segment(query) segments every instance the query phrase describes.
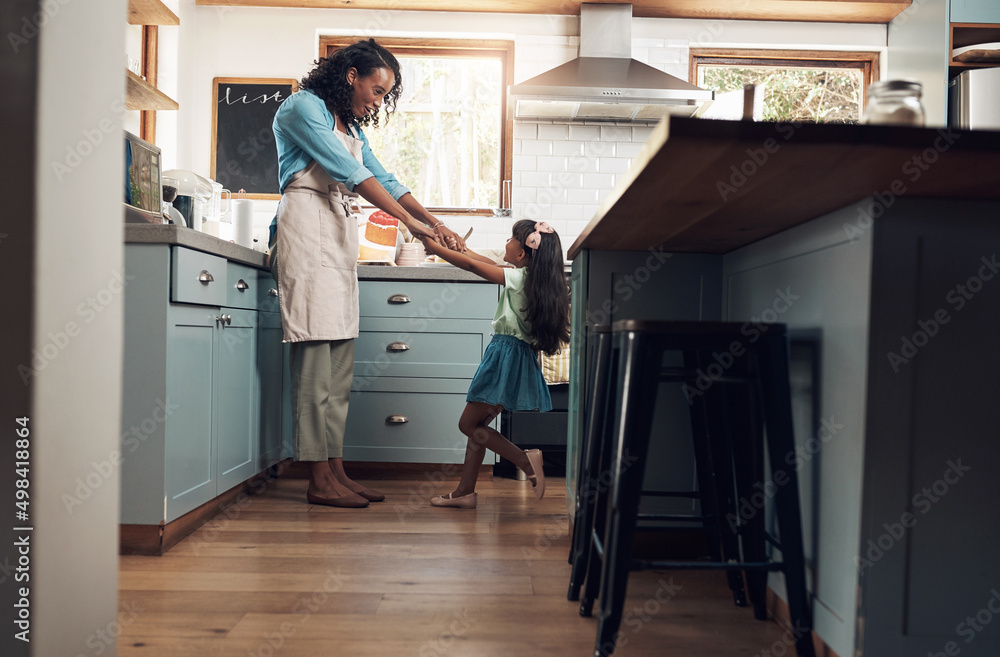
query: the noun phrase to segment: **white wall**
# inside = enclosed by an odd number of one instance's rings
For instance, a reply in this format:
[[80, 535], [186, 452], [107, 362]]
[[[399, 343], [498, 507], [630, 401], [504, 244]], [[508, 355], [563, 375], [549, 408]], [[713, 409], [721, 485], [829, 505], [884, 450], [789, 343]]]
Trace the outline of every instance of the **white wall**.
[[36, 169], [36, 269], [10, 284], [33, 284], [35, 291], [34, 338], [32, 432], [32, 487], [29, 507], [37, 541], [32, 550], [30, 580], [33, 598], [32, 655], [116, 654], [110, 638], [118, 633], [117, 606], [119, 479], [111, 461], [120, 448], [123, 297], [122, 207], [124, 170], [121, 130], [124, 118], [125, 0], [39, 3], [48, 14], [40, 32]]
[[[578, 17], [498, 14], [391, 11], [210, 7], [196, 6], [193, 0], [175, 0], [182, 27], [160, 29], [161, 53], [160, 85], [170, 94], [169, 30], [180, 31], [176, 57], [178, 112], [159, 112], [157, 143], [164, 148], [166, 168], [186, 168], [208, 177], [211, 133], [211, 82], [217, 76], [302, 78], [317, 56], [319, 34], [344, 34], [366, 36], [419, 36], [505, 38], [515, 41], [515, 83], [576, 57], [579, 39]], [[565, 248], [575, 240], [648, 137], [648, 128], [519, 124], [514, 135], [513, 205], [515, 215], [544, 218], [559, 231]], [[689, 47], [885, 50], [886, 26], [878, 25], [655, 19], [633, 19], [633, 57], [686, 80]], [[510, 219], [487, 217], [454, 217], [446, 221], [461, 232], [475, 226], [472, 248], [500, 248], [509, 235]], [[258, 229], [263, 229], [273, 215], [276, 202], [256, 202]], [[552, 176], [568, 169], [573, 176]]]

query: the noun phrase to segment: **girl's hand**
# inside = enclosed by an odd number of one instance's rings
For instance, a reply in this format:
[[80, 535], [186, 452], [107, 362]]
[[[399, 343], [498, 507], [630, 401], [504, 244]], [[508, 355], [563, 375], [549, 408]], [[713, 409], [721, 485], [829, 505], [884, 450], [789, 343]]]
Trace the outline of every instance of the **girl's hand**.
[[435, 231], [431, 229], [423, 223], [416, 221], [412, 221], [413, 225], [407, 224], [407, 227], [411, 234], [411, 235], [424, 241], [431, 241], [438, 242], [440, 238]]
[[443, 246], [434, 238], [425, 236], [420, 236], [421, 241], [424, 245], [425, 251], [429, 254], [438, 255], [443, 251], [448, 250]]
[[442, 224], [437, 227], [436, 231], [442, 242], [446, 246], [450, 249], [459, 252], [464, 252], [467, 248], [464, 240], [456, 233]]

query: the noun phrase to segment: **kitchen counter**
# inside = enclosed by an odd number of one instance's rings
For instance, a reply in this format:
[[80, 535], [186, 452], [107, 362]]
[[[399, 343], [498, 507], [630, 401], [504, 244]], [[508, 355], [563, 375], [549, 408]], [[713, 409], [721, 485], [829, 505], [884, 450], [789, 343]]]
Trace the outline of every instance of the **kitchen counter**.
[[[266, 256], [256, 251], [189, 228], [172, 225], [132, 224], [125, 225], [124, 243], [168, 244], [180, 246], [222, 257], [230, 260], [262, 269], [267, 269], [265, 264]], [[385, 265], [358, 265], [358, 280], [398, 280], [487, 282], [478, 276], [450, 265], [438, 265], [414, 267], [401, 267]]]
[[873, 195], [885, 209], [900, 197], [1000, 200], [996, 173], [1000, 158], [1000, 132], [835, 124], [796, 124], [709, 120], [672, 117], [658, 124], [639, 156], [567, 253], [573, 259], [584, 249], [645, 250], [661, 244], [667, 252], [726, 253]]

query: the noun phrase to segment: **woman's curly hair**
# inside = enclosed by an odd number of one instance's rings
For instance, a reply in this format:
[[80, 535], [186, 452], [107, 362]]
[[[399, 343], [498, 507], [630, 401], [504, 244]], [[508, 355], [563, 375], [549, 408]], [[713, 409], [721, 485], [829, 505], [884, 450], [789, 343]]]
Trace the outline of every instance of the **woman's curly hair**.
[[347, 81], [347, 73], [352, 67], [356, 69], [359, 77], [366, 77], [379, 68], [388, 68], [393, 72], [395, 79], [393, 86], [385, 95], [383, 105], [387, 118], [395, 110], [397, 101], [402, 91], [402, 80], [399, 62], [386, 48], [376, 43], [374, 39], [368, 39], [337, 50], [328, 56], [315, 62], [316, 66], [300, 82], [299, 89], [309, 89], [325, 102], [329, 110], [348, 124], [357, 123], [362, 126], [372, 125], [377, 128], [379, 124], [379, 117], [377, 112], [357, 118], [351, 107], [353, 89]]

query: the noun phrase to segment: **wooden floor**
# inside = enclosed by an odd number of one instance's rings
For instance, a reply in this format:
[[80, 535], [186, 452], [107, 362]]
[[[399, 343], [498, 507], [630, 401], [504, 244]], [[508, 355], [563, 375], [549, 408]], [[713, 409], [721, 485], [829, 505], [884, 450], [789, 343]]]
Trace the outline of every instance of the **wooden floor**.
[[[578, 604], [567, 601], [569, 539], [563, 480], [550, 478], [546, 499], [536, 503], [527, 482], [485, 477], [479, 484], [479, 508], [473, 511], [430, 507], [426, 500], [453, 487], [425, 477], [365, 482], [387, 493], [387, 501], [359, 510], [306, 505], [304, 479], [279, 479], [192, 534], [162, 557], [123, 556], [120, 560], [119, 656], [351, 657], [445, 657], [550, 655], [590, 657], [593, 653], [596, 619], [579, 617]], [[674, 571], [633, 573], [616, 656], [675, 655], [683, 657], [788, 654], [789, 634], [772, 621], [754, 621], [750, 608], [735, 608], [721, 573]]]

